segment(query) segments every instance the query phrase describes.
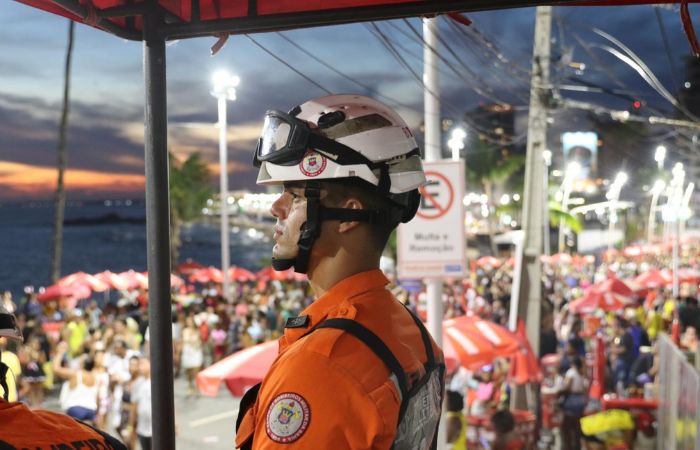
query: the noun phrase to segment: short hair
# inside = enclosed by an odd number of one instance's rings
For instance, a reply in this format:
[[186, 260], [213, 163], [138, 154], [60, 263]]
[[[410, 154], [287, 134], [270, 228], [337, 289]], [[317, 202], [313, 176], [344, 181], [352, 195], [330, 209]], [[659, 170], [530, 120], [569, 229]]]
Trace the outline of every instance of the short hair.
[[513, 415], [510, 411], [506, 409], [497, 411], [491, 415], [490, 421], [495, 431], [501, 434], [505, 434], [510, 432], [515, 429], [515, 419]]
[[462, 396], [457, 391], [447, 390], [447, 410], [451, 412], [461, 412], [464, 407], [464, 400]]
[[[399, 206], [397, 204], [377, 193], [375, 188], [363, 180], [354, 178], [344, 178], [346, 179], [323, 180], [328, 193], [326, 198], [329, 206], [335, 206], [340, 204], [350, 198], [356, 198], [361, 202], [364, 208], [369, 210], [388, 211]], [[371, 231], [370, 235], [376, 247], [383, 250], [387, 243], [390, 236], [394, 229], [398, 226], [398, 222], [394, 223], [380, 223], [368, 224]]]

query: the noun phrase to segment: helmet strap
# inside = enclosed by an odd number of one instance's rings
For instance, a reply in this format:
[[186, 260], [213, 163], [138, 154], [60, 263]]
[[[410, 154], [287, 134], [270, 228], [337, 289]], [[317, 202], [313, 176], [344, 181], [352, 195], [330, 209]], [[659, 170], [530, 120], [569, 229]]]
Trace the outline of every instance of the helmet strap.
[[2, 351], [0, 351], [0, 386], [3, 390], [3, 398], [5, 401], [9, 401], [9, 390], [6, 378], [9, 370], [9, 368], [6, 364], [2, 363], [1, 359]]

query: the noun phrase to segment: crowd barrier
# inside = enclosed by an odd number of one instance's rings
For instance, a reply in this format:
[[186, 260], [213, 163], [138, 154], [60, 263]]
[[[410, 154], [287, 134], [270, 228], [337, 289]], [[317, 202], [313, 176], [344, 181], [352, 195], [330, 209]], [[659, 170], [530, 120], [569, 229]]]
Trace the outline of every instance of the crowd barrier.
[[686, 356], [674, 343], [668, 335], [662, 334], [658, 338], [659, 366], [659, 392], [657, 450], [689, 450], [700, 449], [700, 435], [697, 431], [700, 427], [700, 375], [694, 366], [689, 363]]

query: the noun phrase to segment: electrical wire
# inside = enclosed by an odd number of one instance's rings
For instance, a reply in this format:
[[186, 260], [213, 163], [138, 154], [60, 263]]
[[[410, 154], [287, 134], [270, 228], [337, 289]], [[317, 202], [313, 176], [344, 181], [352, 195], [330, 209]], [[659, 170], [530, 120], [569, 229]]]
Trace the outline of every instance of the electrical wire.
[[247, 34], [244, 35], [266, 53], [306, 80], [312, 84], [331, 96], [332, 92], [318, 83], [314, 80], [289, 64], [273, 52], [269, 50], [257, 41], [251, 36]]
[[[306, 55], [336, 74], [369, 92], [375, 92], [375, 88], [371, 86], [364, 84], [337, 69], [328, 63], [319, 58], [295, 42], [283, 33], [279, 32], [276, 32], [277, 35]], [[376, 96], [384, 99], [393, 104], [392, 106], [398, 105], [410, 110], [415, 110], [415, 107], [402, 102], [396, 99], [379, 93], [375, 93]]]
[[[672, 54], [669, 43], [668, 38], [666, 31], [665, 26], [662, 19], [659, 7], [655, 6], [654, 8], [655, 14], [666, 53], [670, 69], [673, 67], [673, 61]], [[671, 70], [670, 73], [675, 92], [679, 91], [678, 83], [673, 70]]]

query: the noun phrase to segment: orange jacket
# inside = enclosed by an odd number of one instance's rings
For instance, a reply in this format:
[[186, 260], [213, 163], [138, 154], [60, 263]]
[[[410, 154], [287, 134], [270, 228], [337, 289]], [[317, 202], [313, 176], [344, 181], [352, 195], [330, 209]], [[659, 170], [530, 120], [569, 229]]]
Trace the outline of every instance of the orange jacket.
[[0, 399], [0, 448], [10, 448], [39, 450], [62, 449], [85, 449], [126, 450], [125, 445], [112, 437], [96, 430], [66, 415], [44, 410], [30, 410], [26, 405], [16, 402], [6, 402]]
[[[397, 358], [409, 380], [416, 380], [424, 374], [423, 366], [427, 358], [419, 329], [410, 314], [385, 287], [388, 281], [381, 271], [373, 270], [352, 276], [338, 283], [299, 315], [297, 327], [287, 327], [280, 341], [280, 353], [262, 383], [257, 400], [244, 416], [236, 437], [237, 449], [253, 436], [253, 450], [284, 449], [389, 449], [395, 437], [400, 403], [400, 394], [385, 364], [366, 345], [350, 334], [336, 329], [318, 329], [303, 339], [300, 339], [318, 323], [329, 318], [347, 318], [359, 322], [379, 337]], [[437, 361], [444, 361], [441, 350], [431, 341]]]

